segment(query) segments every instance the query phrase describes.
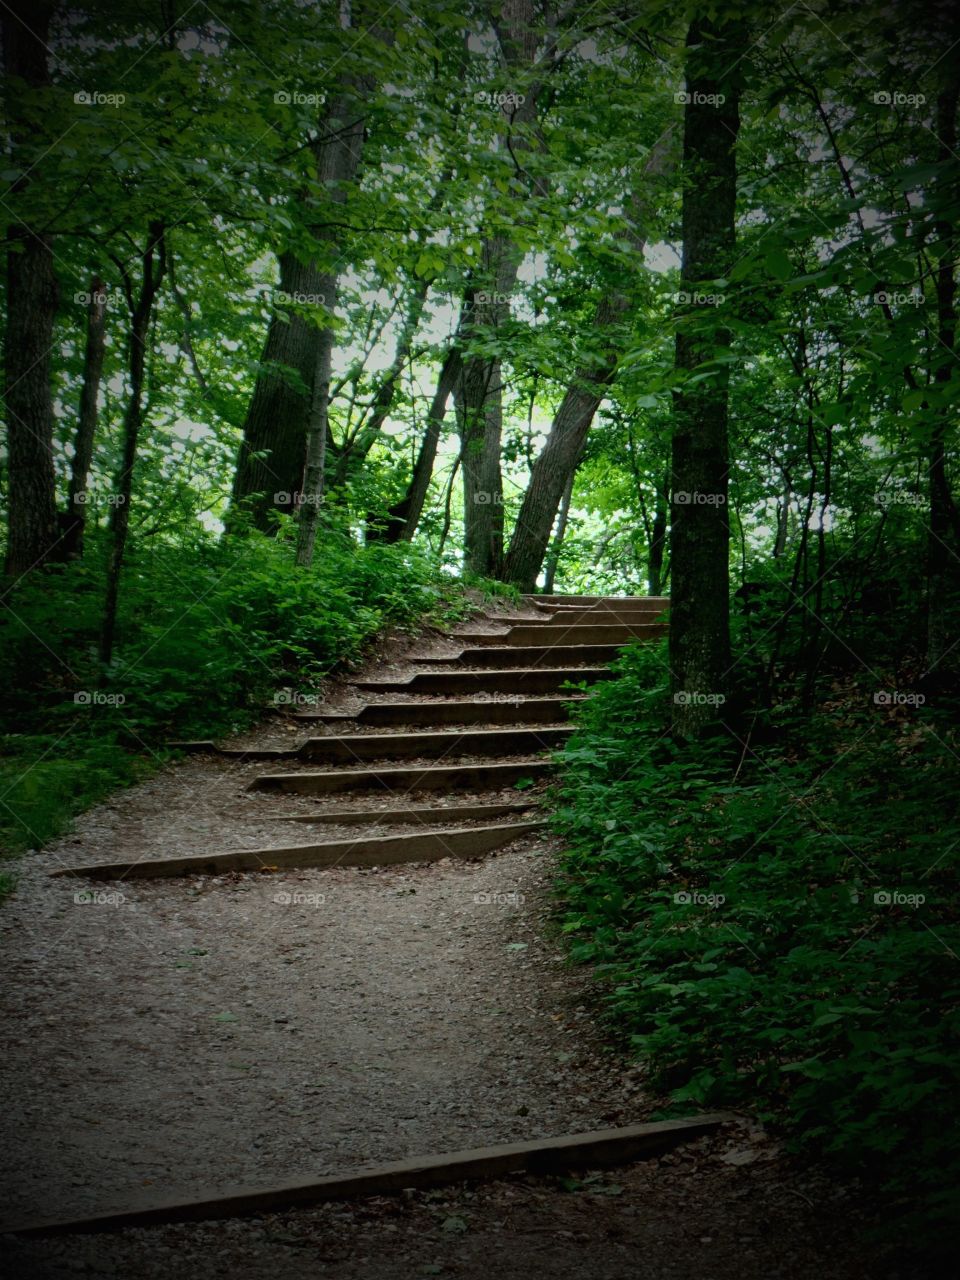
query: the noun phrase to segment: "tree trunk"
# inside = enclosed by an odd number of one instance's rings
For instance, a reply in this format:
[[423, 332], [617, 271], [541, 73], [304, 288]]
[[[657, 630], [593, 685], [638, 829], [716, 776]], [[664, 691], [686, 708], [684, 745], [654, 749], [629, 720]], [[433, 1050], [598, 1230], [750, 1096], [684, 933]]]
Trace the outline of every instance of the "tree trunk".
[[385, 542], [412, 541], [418, 526], [430, 484], [448, 402], [461, 376], [461, 354], [454, 345], [447, 351], [438, 379], [436, 390], [427, 415], [425, 430], [406, 494], [389, 510], [389, 520], [382, 536]]
[[567, 528], [575, 476], [575, 467], [570, 473], [561, 501], [556, 528], [551, 546], [546, 560], [544, 576], [544, 594], [553, 594], [559, 560]]
[[[53, 453], [53, 412], [51, 382], [51, 354], [59, 293], [50, 238], [18, 222], [8, 229], [6, 336], [4, 346], [4, 394], [8, 441], [8, 538], [5, 571], [13, 577], [24, 574], [54, 556], [58, 540]], [[14, 0], [0, 9], [11, 141], [8, 161], [27, 173], [33, 165], [34, 128], [29, 122], [36, 92], [50, 84], [47, 53], [53, 4], [45, 0]], [[22, 192], [30, 179], [19, 178], [11, 194]]]
[[[503, 578], [526, 593], [534, 590], [565, 486], [581, 455], [591, 423], [615, 374], [619, 358], [619, 341], [613, 341], [593, 366], [579, 368], [558, 409], [543, 449], [534, 464], [504, 564]], [[629, 299], [622, 293], [612, 293], [602, 299], [596, 310], [594, 325], [610, 342], [608, 332], [624, 317], [630, 306]], [[649, 194], [636, 192], [634, 205], [639, 225], [623, 237], [634, 250], [640, 267], [646, 236], [642, 223], [649, 215]], [[665, 172], [670, 162], [672, 131], [667, 131], [651, 151], [644, 167], [644, 177], [652, 178]]]
[[668, 472], [663, 478], [662, 484], [657, 488], [655, 509], [648, 555], [648, 591], [651, 596], [660, 596], [663, 592], [665, 577], [665, 557], [668, 521], [668, 507], [670, 495], [670, 477]]
[[110, 526], [111, 547], [107, 571], [107, 586], [99, 650], [100, 661], [105, 669], [112, 660], [116, 631], [119, 589], [129, 526], [129, 517], [138, 442], [141, 428], [147, 345], [154, 302], [166, 269], [166, 259], [163, 223], [151, 223], [143, 258], [139, 294], [135, 301], [131, 287], [127, 284], [127, 296], [131, 309], [131, 329], [128, 362], [130, 390], [124, 415], [122, 465], [113, 494]]
[[368, 415], [361, 423], [354, 437], [343, 445], [339, 453], [333, 483], [334, 487], [344, 484], [350, 472], [360, 466], [378, 438], [393, 405], [397, 385], [410, 358], [432, 279], [426, 278], [418, 282], [410, 300], [403, 326], [398, 336], [393, 360], [381, 378], [368, 410]]
[[[269, 532], [276, 527], [275, 512], [293, 513], [303, 477], [305, 443], [322, 330], [301, 315], [293, 312], [286, 318], [273, 314], [252, 397], [244, 423], [242, 440], [232, 491], [232, 507], [245, 513], [256, 527]], [[302, 263], [290, 250], [280, 255], [280, 291], [285, 298], [318, 300], [325, 297], [322, 274], [314, 263]]]
[[[298, 565], [308, 567], [312, 562], [321, 502], [323, 497], [327, 439], [329, 431], [329, 391], [334, 343], [334, 330], [328, 323], [320, 334], [306, 437], [306, 459], [300, 504], [300, 519], [296, 560]], [[372, 86], [344, 77], [340, 92], [326, 114], [325, 131], [330, 140], [318, 147], [318, 178], [336, 207], [346, 202], [346, 185], [354, 180], [359, 166], [364, 134], [364, 121], [359, 105]], [[320, 277], [325, 310], [331, 314], [335, 308], [339, 277], [333, 229], [321, 228], [315, 237], [327, 247], [332, 265]]]
[[[695, 386], [684, 380], [674, 398], [672, 485], [670, 662], [672, 675], [674, 731], [683, 736], [698, 736], [715, 717], [724, 695], [730, 660], [728, 565], [729, 554], [728, 483], [728, 364], [715, 362], [729, 350], [730, 335], [703, 306], [695, 316], [696, 305], [683, 318], [677, 333], [675, 363], [681, 378], [696, 371], [701, 380]], [[743, 46], [737, 28], [694, 20], [687, 36], [688, 66], [684, 130], [681, 287], [694, 293], [728, 272], [735, 244], [736, 170], [735, 146], [739, 125], [739, 90], [724, 74], [726, 68], [736, 64]]]
[[83, 554], [87, 495], [86, 490], [92, 460], [98, 413], [98, 400], [105, 353], [106, 313], [106, 298], [104, 282], [95, 275], [91, 280], [88, 306], [84, 369], [68, 496], [68, 506], [63, 521], [63, 538], [62, 551], [65, 558], [78, 560]]
[[[503, 546], [502, 478], [500, 465], [502, 428], [501, 361], [497, 356], [465, 355], [454, 394], [460, 438], [464, 500], [464, 570], [489, 577], [499, 572]], [[509, 311], [505, 298], [515, 279], [518, 266], [505, 239], [496, 237], [485, 242], [481, 279], [491, 281], [490, 291], [473, 288], [467, 295], [466, 343], [479, 333], [500, 327]]]
[[[929, 473], [929, 521], [927, 543], [927, 634], [926, 655], [927, 671], [932, 672], [953, 644], [950, 622], [956, 608], [957, 574], [955, 568], [957, 547], [950, 548], [953, 502], [948, 480], [946, 441], [950, 413], [939, 405], [935, 408], [936, 420], [931, 442]], [[947, 359], [940, 355], [934, 373], [934, 384], [941, 387], [950, 381], [955, 354], [956, 321], [955, 236], [952, 221], [946, 216], [936, 221], [939, 245], [936, 287], [939, 346], [947, 353]], [[956, 154], [958, 87], [953, 83], [937, 96], [937, 117], [938, 159], [941, 165], [949, 165]], [[945, 181], [942, 197], [948, 208], [952, 205]]]

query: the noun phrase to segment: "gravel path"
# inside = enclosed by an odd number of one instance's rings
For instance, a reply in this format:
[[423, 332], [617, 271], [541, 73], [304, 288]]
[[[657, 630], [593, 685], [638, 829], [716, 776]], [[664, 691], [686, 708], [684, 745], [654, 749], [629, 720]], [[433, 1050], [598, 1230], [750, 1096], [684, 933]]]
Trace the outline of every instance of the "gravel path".
[[[0, 965], [7, 979], [0, 1015], [6, 1053], [2, 1061], [5, 1223], [119, 1210], [158, 1198], [349, 1171], [369, 1163], [637, 1122], [656, 1109], [638, 1073], [603, 1044], [590, 1017], [587, 977], [566, 967], [548, 916], [555, 843], [547, 833], [527, 836], [475, 863], [450, 860], [374, 870], [341, 868], [96, 884], [48, 872], [97, 862], [357, 837], [359, 828], [279, 822], [292, 815], [393, 806], [397, 798], [346, 794], [319, 798], [245, 791], [255, 775], [315, 766], [197, 756], [169, 766], [79, 818], [73, 835], [26, 859], [17, 891], [0, 913]], [[762, 1133], [745, 1125], [662, 1160], [566, 1186], [533, 1178], [225, 1223], [27, 1242], [5, 1237], [14, 1276], [89, 1274], [137, 1278], [300, 1277], [489, 1276], [624, 1277], [802, 1277], [857, 1280], [873, 1275], [851, 1242], [848, 1193], [788, 1166]], [[315, 730], [275, 717], [229, 744], [249, 748], [289, 744]], [[410, 639], [385, 643], [370, 670], [401, 677], [413, 669]], [[517, 790], [425, 796], [411, 803], [517, 801]], [[345, 680], [323, 689], [324, 706], [349, 710], [360, 704]], [[442, 638], [415, 645], [416, 656], [450, 644]], [[765, 1214], [780, 1235], [773, 1243], [762, 1226]]]

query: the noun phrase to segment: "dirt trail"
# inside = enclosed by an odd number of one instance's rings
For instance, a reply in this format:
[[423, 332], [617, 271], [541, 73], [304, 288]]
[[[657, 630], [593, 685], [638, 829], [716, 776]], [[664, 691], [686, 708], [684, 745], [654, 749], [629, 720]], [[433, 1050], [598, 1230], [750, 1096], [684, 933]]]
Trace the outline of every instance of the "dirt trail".
[[[549, 919], [554, 840], [530, 835], [477, 862], [450, 861], [372, 870], [343, 868], [98, 884], [47, 873], [92, 862], [337, 839], [357, 830], [279, 822], [281, 816], [388, 803], [384, 798], [278, 796], [245, 791], [250, 780], [275, 766], [198, 756], [169, 767], [79, 819], [74, 835], [25, 860], [17, 893], [0, 914], [0, 964], [7, 980], [2, 1005], [5, 1175], [2, 1188], [5, 1222], [120, 1210], [148, 1199], [348, 1171], [369, 1163], [636, 1122], [655, 1109], [637, 1072], [604, 1046], [590, 1017], [585, 977], [566, 968]], [[526, 1276], [534, 1256], [543, 1275], [867, 1277], [837, 1231], [850, 1212], [827, 1182], [806, 1191], [761, 1133], [734, 1128], [675, 1157], [631, 1168], [576, 1192], [532, 1179], [238, 1222], [138, 1231], [75, 1240], [7, 1241], [15, 1275], [370, 1277], [443, 1274]], [[236, 740], [247, 749], [287, 743], [304, 728], [274, 720]], [[780, 1230], [793, 1269], [777, 1270], [752, 1197]], [[417, 670], [402, 648], [380, 655], [378, 678]], [[326, 690], [326, 705], [349, 710], [364, 702], [343, 682]], [[431, 798], [450, 806], [498, 797], [462, 793]], [[457, 651], [442, 637], [415, 654]], [[700, 1244], [678, 1260], [677, 1233]], [[808, 1238], [810, 1207], [823, 1239]], [[732, 1271], [731, 1230], [741, 1267]]]

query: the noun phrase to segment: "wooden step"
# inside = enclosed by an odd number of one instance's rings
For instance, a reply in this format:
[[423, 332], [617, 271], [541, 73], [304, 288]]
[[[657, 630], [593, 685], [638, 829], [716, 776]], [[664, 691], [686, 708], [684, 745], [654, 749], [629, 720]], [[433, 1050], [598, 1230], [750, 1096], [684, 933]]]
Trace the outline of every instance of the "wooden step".
[[613, 672], [607, 666], [581, 667], [577, 668], [569, 667], [546, 666], [532, 669], [485, 669], [475, 670], [438, 667], [435, 671], [421, 672], [402, 680], [355, 679], [351, 683], [358, 689], [386, 694], [402, 694], [407, 693], [441, 695], [496, 693], [540, 694], [560, 690], [568, 683], [589, 683], [612, 678]]
[[338, 866], [366, 867], [392, 865], [405, 862], [435, 861], [445, 857], [475, 858], [540, 829], [547, 823], [545, 818], [463, 829], [445, 829], [387, 836], [359, 836], [354, 839], [272, 848], [241, 850], [65, 868], [51, 872], [52, 877], [68, 876], [102, 881], [164, 878], [185, 875], [222, 875], [229, 872], [256, 872], [295, 868], [318, 868]]
[[670, 598], [665, 596], [613, 596], [553, 594], [541, 595], [532, 594], [520, 597], [526, 603], [531, 603], [535, 605], [583, 607], [589, 605], [605, 604], [618, 605], [644, 603], [657, 603], [668, 607]]
[[523, 724], [528, 723], [552, 723], [566, 719], [570, 705], [584, 700], [585, 694], [574, 694], [525, 699], [522, 695], [495, 695], [481, 693], [469, 700], [450, 700], [442, 702], [414, 702], [370, 703], [354, 712], [306, 712], [297, 716], [296, 721], [321, 722], [330, 724], [353, 723], [376, 726], [489, 723]]
[[464, 648], [459, 654], [443, 657], [410, 655], [410, 660], [419, 664], [429, 664], [441, 667], [452, 664], [490, 668], [503, 667], [531, 667], [541, 663], [549, 663], [554, 666], [582, 663], [593, 666], [611, 662], [618, 657], [623, 645], [613, 643], [594, 645], [559, 644], [531, 646], [484, 646]]
[[361, 761], [420, 758], [453, 758], [464, 755], [498, 756], [529, 755], [561, 746], [575, 730], [572, 725], [553, 727], [525, 728], [475, 729], [434, 732], [402, 732], [390, 734], [357, 734], [310, 738], [288, 756], [331, 763], [348, 764]]
[[353, 810], [329, 810], [312, 814], [278, 815], [275, 820], [279, 821], [313, 825], [357, 826], [446, 824], [463, 821], [512, 817], [535, 811], [538, 806], [538, 799], [534, 797], [529, 801], [480, 804], [465, 804], [422, 806], [406, 805], [402, 807]]
[[625, 645], [636, 639], [653, 639], [665, 633], [667, 625], [646, 620], [636, 622], [593, 622], [586, 625], [570, 623], [566, 626], [535, 624], [518, 625], [503, 633], [461, 632], [450, 638], [468, 645], [491, 646], [575, 645], [595, 645], [602, 644]]
[[557, 609], [548, 616], [534, 624], [525, 619], [523, 625], [538, 625], [555, 629], [562, 628], [573, 625], [597, 625], [623, 623], [631, 624], [655, 621], [668, 622], [669, 610], [658, 604], [656, 605], [629, 606], [623, 607], [567, 608]]
[[480, 791], [506, 788], [526, 779], [536, 782], [549, 776], [554, 768], [550, 761], [520, 762], [367, 769], [261, 775], [246, 788], [251, 791], [275, 791], [311, 795], [322, 795], [364, 790], [383, 791], [400, 795], [422, 791], [469, 789]]

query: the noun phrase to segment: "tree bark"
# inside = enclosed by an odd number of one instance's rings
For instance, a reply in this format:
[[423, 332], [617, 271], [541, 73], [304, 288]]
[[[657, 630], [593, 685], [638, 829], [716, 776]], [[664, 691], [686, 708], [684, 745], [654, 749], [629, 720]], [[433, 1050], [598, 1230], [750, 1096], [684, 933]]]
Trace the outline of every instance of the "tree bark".
[[[954, 568], [956, 547], [950, 549], [953, 503], [948, 480], [946, 442], [950, 411], [936, 406], [936, 421], [931, 441], [929, 472], [929, 519], [927, 543], [927, 623], [926, 663], [928, 672], [932, 672], [952, 645], [950, 622], [956, 608], [957, 575]], [[952, 220], [945, 216], [936, 220], [939, 249], [936, 277], [937, 331], [940, 345], [947, 354], [947, 359], [940, 355], [933, 374], [935, 386], [942, 387], [951, 380], [955, 355], [956, 324], [955, 235]], [[954, 81], [937, 96], [938, 161], [948, 166], [956, 155], [958, 88]], [[952, 205], [951, 193], [944, 188], [941, 196], [948, 208]]]
[[390, 509], [388, 522], [381, 538], [386, 542], [411, 541], [416, 532], [429, 488], [449, 399], [461, 376], [461, 354], [455, 345], [448, 349], [441, 368], [434, 396], [427, 414], [426, 425], [409, 484], [403, 498]]
[[87, 499], [86, 489], [92, 460], [98, 414], [98, 402], [105, 352], [106, 318], [106, 296], [104, 281], [95, 275], [91, 280], [88, 308], [83, 378], [68, 495], [68, 505], [63, 521], [63, 535], [62, 552], [65, 559], [79, 559], [83, 556]]
[[427, 278], [418, 282], [411, 297], [401, 331], [398, 336], [393, 359], [381, 378], [363, 421], [352, 439], [344, 443], [339, 452], [332, 483], [335, 487], [345, 483], [350, 472], [360, 466], [377, 440], [388, 417], [394, 401], [397, 385], [410, 358], [432, 279]]
[[554, 535], [546, 561], [544, 575], [544, 594], [553, 594], [559, 560], [567, 528], [576, 469], [574, 468], [570, 473], [561, 501]]
[[[305, 444], [322, 331], [299, 313], [275, 313], [271, 319], [253, 393], [243, 426], [243, 435], [232, 492], [232, 508], [246, 514], [256, 528], [271, 532], [276, 526], [276, 511], [292, 514], [303, 479]], [[289, 298], [324, 298], [324, 276], [314, 262], [301, 262], [291, 250], [280, 254], [280, 291]]]
[[[546, 443], [534, 464], [504, 564], [503, 578], [526, 593], [534, 590], [565, 486], [582, 453], [591, 422], [615, 375], [620, 356], [619, 342], [609, 333], [630, 309], [630, 299], [622, 293], [611, 293], [598, 304], [593, 325], [609, 343], [594, 366], [579, 368], [556, 413]], [[623, 236], [641, 263], [646, 236], [645, 222], [649, 216], [649, 195], [638, 192], [634, 196], [634, 209], [638, 225]], [[643, 171], [645, 178], [653, 178], [665, 172], [670, 162], [672, 131], [668, 131], [651, 150]]]
[[[4, 346], [4, 394], [8, 441], [8, 533], [6, 572], [17, 578], [56, 555], [59, 534], [55, 494], [51, 357], [59, 293], [50, 238], [19, 222], [9, 228], [6, 270], [6, 336]], [[51, 84], [46, 54], [54, 5], [47, 0], [14, 0], [0, 9], [8, 116], [11, 132], [11, 162], [26, 173], [32, 167], [35, 124], [36, 92]], [[30, 179], [20, 178], [13, 186], [13, 196], [24, 191]]]
[[[711, 306], [694, 307], [682, 319], [676, 338], [675, 366], [681, 378], [696, 371], [701, 380], [695, 386], [685, 379], [675, 394], [672, 444], [671, 615], [669, 636], [674, 731], [682, 736], [698, 736], [717, 715], [729, 671], [728, 365], [722, 360], [730, 346], [730, 334], [719, 322]], [[739, 90], [723, 72], [738, 61], [743, 33], [731, 24], [722, 26], [697, 19], [688, 30], [687, 98], [684, 123], [681, 286], [694, 292], [727, 273], [735, 245], [736, 172], [735, 146], [739, 127]]]
[[123, 423], [123, 454], [121, 468], [113, 494], [110, 525], [111, 547], [107, 570], [107, 586], [99, 650], [100, 663], [106, 668], [112, 660], [116, 631], [119, 589], [128, 532], [134, 473], [142, 418], [147, 346], [154, 303], [166, 270], [165, 231], [163, 223], [154, 221], [150, 226], [142, 259], [140, 287], [136, 298], [123, 266], [119, 263], [131, 312], [131, 327], [128, 360], [130, 388]]
[[[307, 426], [305, 470], [299, 504], [300, 515], [296, 563], [307, 568], [312, 562], [324, 486], [327, 440], [329, 432], [329, 393], [335, 333], [328, 322], [320, 334], [312, 391], [310, 414]], [[355, 177], [359, 166], [364, 134], [364, 120], [359, 103], [372, 86], [344, 76], [338, 96], [331, 104], [325, 120], [325, 132], [330, 139], [318, 149], [318, 177], [336, 206], [346, 202], [346, 187]], [[339, 272], [336, 265], [326, 268], [320, 278], [325, 310], [331, 314], [336, 306]], [[336, 262], [334, 253], [335, 235], [332, 229], [322, 228], [315, 235], [327, 247], [330, 260]]]

